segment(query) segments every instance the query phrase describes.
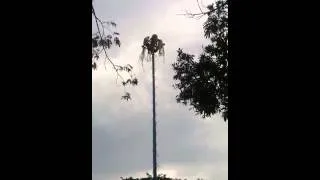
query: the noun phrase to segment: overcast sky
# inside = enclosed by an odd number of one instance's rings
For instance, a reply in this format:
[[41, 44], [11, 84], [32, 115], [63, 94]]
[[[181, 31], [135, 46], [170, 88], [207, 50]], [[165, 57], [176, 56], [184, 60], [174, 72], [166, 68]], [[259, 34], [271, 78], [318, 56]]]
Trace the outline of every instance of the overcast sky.
[[[128, 102], [120, 100], [123, 90], [120, 84], [116, 84], [116, 76], [108, 63], [106, 71], [101, 65], [99, 70], [93, 72], [92, 97], [93, 107], [92, 111], [93, 123], [92, 128], [93, 132], [92, 143], [92, 174], [93, 180], [120, 180], [120, 176], [144, 176], [146, 172], [152, 173], [152, 104], [151, 63], [144, 64], [144, 72], [138, 60], [142, 43], [144, 37], [156, 33], [165, 43], [165, 60], [158, 58], [156, 65], [156, 77], [158, 145], [158, 154], [159, 172], [171, 176], [192, 179], [200, 177], [210, 180], [228, 180], [228, 125], [218, 116], [208, 119], [203, 119], [185, 106], [176, 103], [175, 97], [179, 91], [172, 88], [174, 82], [172, 78], [173, 72], [171, 65], [176, 59], [178, 48], [182, 48], [187, 52], [197, 55], [207, 42], [203, 37], [202, 25], [205, 19], [197, 20], [177, 15], [188, 10], [198, 13], [197, 0], [94, 0], [95, 12], [102, 20], [114, 20], [117, 24], [117, 30], [120, 34], [121, 47], [110, 49], [109, 54], [116, 64], [132, 64], [140, 86], [126, 89], [132, 93], [132, 100]], [[207, 5], [213, 1], [203, 0], [200, 4]], [[93, 32], [97, 29], [93, 26]]]

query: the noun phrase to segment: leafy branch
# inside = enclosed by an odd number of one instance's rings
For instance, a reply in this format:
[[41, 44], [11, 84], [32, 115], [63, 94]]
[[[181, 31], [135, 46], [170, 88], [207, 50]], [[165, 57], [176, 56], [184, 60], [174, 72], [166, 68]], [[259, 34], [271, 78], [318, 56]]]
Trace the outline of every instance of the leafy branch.
[[[133, 67], [130, 65], [121, 66], [114, 63], [108, 55], [107, 50], [108, 49], [110, 49], [113, 44], [114, 44], [120, 47], [122, 45], [118, 36], [121, 35], [117, 32], [113, 31], [108, 27], [114, 27], [114, 29], [117, 25], [115, 22], [111, 21], [102, 21], [96, 14], [93, 4], [92, 5], [92, 14], [95, 20], [96, 27], [98, 32], [93, 34], [92, 37], [92, 69], [96, 71], [98, 67], [97, 62], [100, 58], [100, 56], [102, 53], [105, 55], [104, 64], [105, 70], [106, 68], [106, 59], [110, 63], [117, 76], [116, 77], [116, 81], [117, 83], [119, 77], [122, 81], [122, 85], [124, 86], [125, 94], [122, 98], [127, 100], [131, 99], [130, 93], [126, 92], [125, 87], [125, 86], [130, 84], [134, 86], [138, 84], [138, 79], [133, 76], [132, 71]], [[123, 71], [129, 73], [130, 77], [130, 79], [125, 80], [121, 74], [119, 73]], [[108, 34], [106, 34], [105, 29], [108, 30]]]
[[173, 86], [181, 91], [179, 93], [176, 97], [177, 102], [185, 105], [189, 104], [196, 113], [202, 115], [202, 117], [209, 117], [217, 113], [220, 113], [226, 122], [228, 119], [228, 11], [227, 0], [217, 0], [216, 2], [208, 6], [205, 13], [199, 6], [201, 13], [189, 13], [191, 17], [201, 17], [208, 14], [207, 19], [203, 25], [204, 33], [204, 37], [210, 39], [210, 44], [204, 47], [203, 51], [199, 56], [197, 61], [193, 58], [195, 56], [184, 52], [179, 47], [177, 61], [172, 64], [173, 70], [176, 72], [173, 78], [176, 82]]

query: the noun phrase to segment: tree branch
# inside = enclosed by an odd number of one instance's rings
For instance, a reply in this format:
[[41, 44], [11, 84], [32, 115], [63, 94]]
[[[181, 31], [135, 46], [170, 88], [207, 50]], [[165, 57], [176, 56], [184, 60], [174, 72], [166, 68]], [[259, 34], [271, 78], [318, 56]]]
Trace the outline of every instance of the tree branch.
[[[108, 56], [106, 51], [105, 46], [102, 46], [104, 53], [109, 62], [112, 64], [113, 68], [116, 72], [117, 73], [117, 77], [120, 77], [124, 82], [124, 78], [119, 74], [117, 67], [116, 69], [116, 66]], [[98, 21], [101, 22], [102, 22], [96, 15], [93, 5], [92, 6], [92, 14], [94, 15], [98, 31], [98, 33], [101, 39], [103, 38], [103, 35], [101, 33]]]
[[197, 0], [197, 4], [201, 12], [202, 14], [203, 12], [199, 4], [199, 0]]
[[[184, 14], [175, 14], [177, 15], [181, 15], [188, 16], [190, 18], [194, 18], [199, 19], [205, 15], [210, 15], [208, 14], [212, 13], [218, 9], [216, 7], [215, 9], [204, 12], [202, 10], [199, 4], [199, 1], [197, 0], [197, 4], [201, 12], [199, 13], [193, 13], [186, 11], [186, 13]], [[223, 7], [226, 5], [227, 5], [227, 1], [225, 2], [220, 6]]]

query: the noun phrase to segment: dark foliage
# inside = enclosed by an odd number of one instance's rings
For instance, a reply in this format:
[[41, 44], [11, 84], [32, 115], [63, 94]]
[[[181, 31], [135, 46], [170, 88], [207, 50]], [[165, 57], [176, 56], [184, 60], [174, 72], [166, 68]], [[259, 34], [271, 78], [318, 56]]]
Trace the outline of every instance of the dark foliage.
[[178, 49], [178, 54], [177, 61], [172, 65], [175, 72], [174, 79], [177, 83], [173, 86], [181, 91], [176, 97], [177, 103], [189, 104], [195, 112], [202, 115], [202, 117], [209, 117], [217, 113], [221, 113], [225, 121], [228, 119], [228, 21], [227, 0], [219, 0], [214, 4], [207, 6], [208, 11], [191, 15], [193, 17], [197, 15], [201, 16], [206, 15], [207, 19], [203, 26], [205, 37], [210, 39], [210, 44], [205, 47], [202, 54], [199, 57], [197, 62], [194, 58], [196, 56], [185, 53], [182, 49]]
[[159, 39], [157, 34], [153, 34], [151, 37], [151, 38], [148, 36], [144, 38], [142, 47], [142, 51], [140, 55], [140, 59], [143, 66], [143, 62], [146, 58], [147, 61], [151, 61], [152, 54], [153, 55], [157, 54], [160, 56], [164, 56], [165, 54], [164, 48], [165, 44], [161, 39]]

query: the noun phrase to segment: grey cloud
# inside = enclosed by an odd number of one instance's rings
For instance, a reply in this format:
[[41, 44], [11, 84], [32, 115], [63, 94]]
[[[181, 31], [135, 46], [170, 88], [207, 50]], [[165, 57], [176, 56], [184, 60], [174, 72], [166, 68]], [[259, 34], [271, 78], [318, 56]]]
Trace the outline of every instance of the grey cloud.
[[[115, 1], [109, 0], [97, 0], [93, 2], [97, 14], [101, 19], [108, 20], [112, 20], [116, 22], [120, 27], [130, 27], [129, 30], [133, 31], [146, 28], [140, 25], [142, 21], [145, 26], [152, 24], [157, 16], [161, 16], [166, 9], [172, 2], [171, 0], [164, 0], [160, 1], [156, 0], [147, 0], [149, 1], [141, 0], [113, 0]], [[93, 30], [97, 30], [96, 29], [93, 25]]]
[[[146, 64], [144, 73], [138, 61], [140, 50], [140, 43], [145, 36], [154, 33], [154, 25], [161, 20], [161, 14], [173, 0], [160, 1], [156, 0], [145, 1], [141, 0], [134, 1], [130, 0], [122, 1], [96, 0], [96, 11], [104, 20], [115, 20], [119, 25], [118, 29], [121, 34], [122, 46], [109, 51], [111, 56], [116, 63], [129, 63], [133, 65], [139, 80], [139, 87], [126, 89], [132, 93], [133, 101], [125, 102], [120, 100], [123, 91], [122, 87], [115, 84], [115, 77], [110, 68], [107, 73], [98, 76], [96, 71], [93, 79], [92, 116], [93, 120], [92, 133], [92, 140], [93, 180], [112, 179], [152, 169], [152, 156], [151, 107], [151, 78], [150, 63]], [[158, 134], [158, 150], [160, 167], [171, 166], [184, 175], [189, 176], [202, 172], [211, 179], [227, 180], [227, 155], [228, 151], [227, 140], [227, 126], [221, 119], [213, 120], [203, 120], [187, 109], [189, 108], [175, 102], [175, 95], [179, 92], [171, 87], [173, 83], [172, 74], [171, 63], [175, 61], [177, 48], [182, 48], [188, 52], [197, 55], [201, 50], [201, 44], [205, 44], [204, 40], [199, 38], [202, 32], [201, 26], [197, 27], [200, 31], [193, 36], [183, 33], [183, 28], [180, 34], [173, 33], [162, 30], [160, 36], [166, 41], [166, 58], [164, 64], [160, 58], [157, 62], [156, 79]], [[163, 26], [171, 25], [168, 23]]]
[[[172, 1], [173, 0], [164, 0], [160, 1], [156, 0], [133, 0], [135, 1], [129, 0], [109, 0], [99, 1], [95, 0], [94, 4], [96, 11], [102, 15], [102, 17], [108, 18], [112, 17], [121, 20], [134, 17], [138, 19], [138, 18], [143, 17], [146, 15], [150, 16], [151, 14], [160, 13], [164, 11]], [[181, 0], [176, 0], [176, 2], [177, 2]]]
[[[93, 173], [114, 173], [125, 174], [132, 171], [142, 171], [151, 167], [152, 148], [151, 129], [151, 113], [147, 112], [130, 112], [129, 106], [125, 111], [113, 112], [108, 112], [113, 118], [113, 122], [105, 126], [93, 126]], [[172, 108], [172, 111], [164, 111], [159, 108], [158, 119], [158, 138], [159, 160], [160, 164], [165, 164], [169, 163], [180, 164], [190, 163], [195, 164], [219, 162], [226, 159], [226, 153], [213, 149], [208, 148], [205, 143], [194, 137], [195, 129], [201, 128], [202, 124], [193, 119], [188, 111], [180, 110], [178, 112], [177, 108]], [[109, 109], [106, 105], [104, 109]], [[124, 114], [129, 114], [129, 118]]]
[[129, 172], [144, 169], [150, 167], [151, 163], [150, 164], [151, 158], [151, 154], [146, 148], [151, 146], [151, 140], [149, 135], [144, 131], [139, 131], [139, 129], [146, 125], [141, 124], [141, 122], [139, 126], [136, 126], [132, 123], [128, 122], [128, 123], [110, 125], [107, 127], [101, 128], [97, 127], [93, 127], [93, 173], [125, 174]]
[[[93, 130], [93, 173], [98, 174], [102, 173], [123, 175], [132, 172], [136, 172], [143, 171], [152, 167], [151, 122], [151, 82], [148, 76], [151, 73], [147, 71], [141, 80], [140, 86], [132, 89], [133, 102], [124, 102], [120, 101], [121, 89], [118, 89], [112, 85], [113, 80], [109, 81], [106, 80], [94, 82], [93, 115], [93, 122], [101, 121], [108, 122], [105, 124], [94, 123]], [[171, 76], [165, 76], [158, 78], [157, 85], [157, 109], [158, 131], [158, 143], [159, 161], [160, 165], [171, 164], [177, 165], [182, 164], [198, 164], [199, 167], [203, 164], [218, 163], [227, 159], [227, 147], [221, 150], [210, 147], [206, 144], [205, 137], [211, 138], [218, 146], [221, 141], [219, 134], [225, 132], [218, 130], [222, 127], [215, 128], [210, 125], [206, 127], [199, 118], [194, 117], [194, 113], [184, 106], [176, 103], [174, 98], [176, 91], [171, 86], [170, 82]], [[197, 136], [199, 130], [204, 132]], [[159, 69], [159, 73], [167, 74]], [[218, 136], [213, 138], [212, 134]], [[212, 131], [207, 130], [212, 127]]]

